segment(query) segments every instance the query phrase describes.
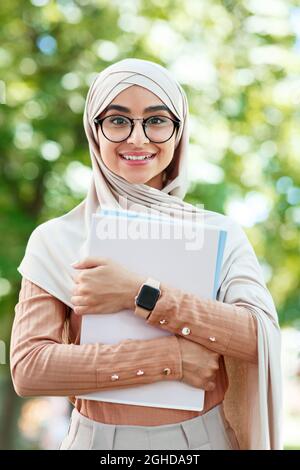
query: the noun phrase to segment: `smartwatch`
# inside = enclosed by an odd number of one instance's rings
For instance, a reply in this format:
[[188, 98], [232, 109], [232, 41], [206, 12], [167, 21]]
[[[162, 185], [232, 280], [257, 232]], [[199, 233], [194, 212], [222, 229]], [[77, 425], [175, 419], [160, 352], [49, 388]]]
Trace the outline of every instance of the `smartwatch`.
[[157, 301], [161, 294], [160, 287], [160, 282], [152, 278], [148, 278], [145, 283], [143, 283], [135, 299], [135, 314], [137, 314], [145, 319], [149, 317], [157, 302]]

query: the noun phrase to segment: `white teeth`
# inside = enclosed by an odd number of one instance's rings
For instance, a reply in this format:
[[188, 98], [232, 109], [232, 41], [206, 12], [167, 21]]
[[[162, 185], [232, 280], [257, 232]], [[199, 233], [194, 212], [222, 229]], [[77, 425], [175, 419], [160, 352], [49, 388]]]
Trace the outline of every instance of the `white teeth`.
[[127, 155], [123, 155], [121, 156], [127, 160], [142, 160], [147, 159], [152, 157], [154, 155], [146, 156], [139, 156]]

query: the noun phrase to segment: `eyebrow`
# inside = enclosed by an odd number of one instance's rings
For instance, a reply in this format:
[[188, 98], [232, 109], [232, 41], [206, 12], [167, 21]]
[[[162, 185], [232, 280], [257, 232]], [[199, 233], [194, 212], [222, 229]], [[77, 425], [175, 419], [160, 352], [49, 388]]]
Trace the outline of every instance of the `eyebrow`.
[[[153, 106], [145, 107], [144, 112], [162, 111], [165, 111], [170, 112], [169, 108], [167, 106], [163, 105], [157, 105]], [[123, 112], [129, 113], [132, 111], [128, 108], [120, 105], [114, 104], [110, 104], [106, 109], [106, 111], [112, 110], [112, 109]]]

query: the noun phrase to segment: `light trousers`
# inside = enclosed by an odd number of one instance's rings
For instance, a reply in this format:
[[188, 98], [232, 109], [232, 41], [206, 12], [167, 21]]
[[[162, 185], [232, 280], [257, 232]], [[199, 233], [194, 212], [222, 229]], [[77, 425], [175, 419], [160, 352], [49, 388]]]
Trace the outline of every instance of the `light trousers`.
[[73, 409], [69, 430], [60, 447], [61, 450], [85, 450], [89, 449], [100, 450], [118, 450], [123, 449], [135, 450], [139, 449], [146, 450], [190, 450], [194, 449], [205, 450], [235, 450], [240, 449], [234, 431], [224, 416], [223, 404], [220, 404], [215, 407], [203, 415], [187, 420], [173, 424], [154, 426], [122, 425], [106, 424], [92, 420], [82, 415], [75, 409]]

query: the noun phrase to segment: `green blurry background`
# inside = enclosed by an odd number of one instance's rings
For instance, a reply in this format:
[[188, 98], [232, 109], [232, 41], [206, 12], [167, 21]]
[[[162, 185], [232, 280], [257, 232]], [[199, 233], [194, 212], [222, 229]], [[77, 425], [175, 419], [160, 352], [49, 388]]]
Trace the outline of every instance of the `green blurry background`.
[[0, 8], [0, 323], [0, 448], [50, 448], [65, 431], [69, 409], [64, 398], [46, 398], [20, 399], [11, 386], [9, 367], [9, 341], [15, 306], [17, 302], [21, 276], [16, 269], [22, 258], [29, 235], [37, 225], [70, 210], [85, 197], [91, 174], [90, 157], [82, 122], [86, 93], [96, 74], [115, 61], [129, 57], [152, 60], [166, 66], [181, 83], [187, 94], [190, 107], [190, 187], [186, 200], [195, 203], [203, 203], [206, 209], [228, 214], [242, 225], [254, 247], [276, 305], [283, 330], [283, 358], [285, 381], [285, 413], [284, 436], [286, 448], [300, 448], [300, 370], [298, 353], [300, 349], [299, 237], [300, 217], [300, 75], [300, 5], [298, 1], [262, 0], [235, 1], [199, 0], [30, 0], [1, 0]]

